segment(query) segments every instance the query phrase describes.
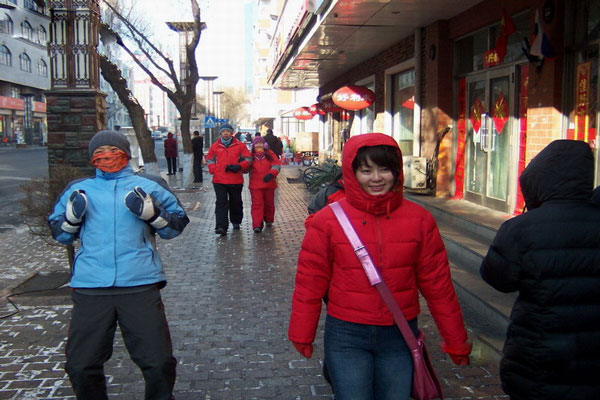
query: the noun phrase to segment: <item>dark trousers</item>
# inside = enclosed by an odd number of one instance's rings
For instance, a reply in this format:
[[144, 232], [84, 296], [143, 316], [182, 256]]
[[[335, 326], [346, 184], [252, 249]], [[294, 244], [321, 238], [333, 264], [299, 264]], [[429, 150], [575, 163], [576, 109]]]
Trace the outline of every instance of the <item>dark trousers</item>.
[[194, 178], [194, 182], [203, 182], [202, 167], [202, 162], [203, 156], [194, 154], [193, 168]]
[[172, 400], [172, 391], [175, 383], [177, 362], [172, 353], [172, 345], [169, 330], [159, 289], [153, 289], [138, 293], [114, 295], [85, 295], [73, 292], [72, 297], [74, 303], [66, 347], [66, 370], [77, 398], [81, 400], [108, 400], [103, 365], [112, 355], [115, 330], [118, 322], [125, 345], [131, 358], [141, 370], [145, 381], [145, 400]]
[[232, 224], [241, 224], [243, 217], [243, 211], [242, 192], [243, 184], [225, 184], [213, 183], [216, 196], [215, 210], [216, 218], [216, 228], [228, 229], [229, 223], [228, 218]]
[[169, 174], [173, 174], [176, 173], [177, 169], [176, 157], [166, 157], [167, 165]]

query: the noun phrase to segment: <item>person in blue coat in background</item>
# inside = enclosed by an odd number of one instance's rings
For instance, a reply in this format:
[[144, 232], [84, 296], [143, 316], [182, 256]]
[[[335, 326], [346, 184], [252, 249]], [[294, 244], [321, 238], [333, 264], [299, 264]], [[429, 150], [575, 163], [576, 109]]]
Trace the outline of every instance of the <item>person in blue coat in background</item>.
[[48, 219], [53, 237], [62, 244], [70, 244], [79, 238], [79, 247], [75, 257], [71, 280], [73, 307], [66, 348], [66, 369], [77, 399], [107, 399], [106, 384], [103, 365], [111, 357], [115, 331], [118, 324], [130, 356], [141, 370], [145, 381], [145, 399], [165, 400], [171, 399], [176, 376], [176, 360], [173, 355], [170, 335], [160, 291], [166, 284], [162, 262], [156, 248], [155, 234], [164, 239], [171, 239], [182, 233], [189, 220], [179, 201], [160, 177], [135, 173], [129, 165], [131, 155], [128, 139], [117, 131], [100, 131], [89, 142], [89, 154], [96, 169], [95, 176], [70, 182], [57, 200]]

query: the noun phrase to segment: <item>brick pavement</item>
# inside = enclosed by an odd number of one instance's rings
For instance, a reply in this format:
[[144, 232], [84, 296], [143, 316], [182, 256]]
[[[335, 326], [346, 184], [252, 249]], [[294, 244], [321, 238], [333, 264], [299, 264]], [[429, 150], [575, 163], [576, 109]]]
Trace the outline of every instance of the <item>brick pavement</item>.
[[[307, 361], [296, 353], [286, 337], [296, 259], [304, 229], [303, 222], [309, 195], [301, 184], [291, 184], [284, 178], [298, 176], [298, 167], [283, 168], [276, 200], [276, 223], [261, 234], [252, 233], [249, 214], [250, 198], [246, 188], [243, 194], [245, 217], [241, 231], [231, 231], [224, 237], [214, 235], [214, 194], [209, 183], [206, 190], [186, 190], [177, 192], [192, 221], [181, 236], [169, 241], [158, 240], [169, 282], [163, 294], [173, 339], [175, 355], [178, 360], [178, 376], [175, 390], [177, 399], [329, 399], [330, 390], [321, 375], [322, 347], [322, 331], [318, 334], [313, 358]], [[64, 291], [50, 296], [32, 298], [17, 296], [13, 298], [21, 310], [17, 314], [0, 319], [0, 399], [72, 399], [73, 395], [63, 368], [65, 339], [70, 311], [70, 302]], [[505, 398], [500, 387], [495, 363], [475, 358], [469, 367], [456, 367], [439, 351], [439, 337], [430, 315], [425, 310], [420, 318], [420, 324], [429, 339], [430, 349], [448, 399], [482, 399]], [[66, 264], [60, 248], [46, 246], [21, 228], [0, 234], [0, 289], [8, 290], [38, 270], [65, 270]], [[138, 369], [129, 359], [118, 333], [114, 353], [106, 368], [111, 399], [143, 399], [143, 383]], [[1, 315], [8, 315], [14, 308], [5, 302], [0, 309]], [[178, 183], [171, 177], [171, 185]]]

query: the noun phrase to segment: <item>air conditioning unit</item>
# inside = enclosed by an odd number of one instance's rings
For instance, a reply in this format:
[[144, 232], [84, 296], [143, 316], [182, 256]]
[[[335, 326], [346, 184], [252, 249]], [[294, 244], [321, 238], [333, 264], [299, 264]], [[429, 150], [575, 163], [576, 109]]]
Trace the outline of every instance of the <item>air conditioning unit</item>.
[[425, 189], [427, 180], [427, 158], [423, 157], [409, 156], [403, 156], [404, 186], [411, 189]]

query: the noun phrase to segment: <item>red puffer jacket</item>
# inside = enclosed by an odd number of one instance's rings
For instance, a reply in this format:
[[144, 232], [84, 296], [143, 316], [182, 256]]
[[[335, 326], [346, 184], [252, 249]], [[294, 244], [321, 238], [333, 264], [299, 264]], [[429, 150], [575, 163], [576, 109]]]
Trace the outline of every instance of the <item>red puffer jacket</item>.
[[[399, 148], [393, 138], [382, 134], [358, 136], [346, 143], [343, 155], [343, 176], [346, 197], [340, 203], [402, 310], [407, 320], [415, 319], [420, 314], [419, 291], [424, 295], [444, 341], [443, 348], [449, 354], [468, 355], [471, 349], [464, 326], [461, 310], [451, 281], [450, 271], [444, 246], [434, 219], [426, 209], [402, 198], [402, 175], [393, 189], [381, 196], [372, 196], [363, 191], [357, 181], [352, 168], [352, 162], [359, 148], [364, 146], [387, 145]], [[324, 296], [328, 296], [327, 313], [336, 318], [351, 322], [372, 325], [394, 325], [393, 318], [376, 289], [370, 285], [365, 273], [347, 238], [329, 206], [316, 213], [305, 234], [299, 256], [288, 336], [291, 341], [299, 343], [313, 343]]]
[[[205, 159], [208, 165], [209, 173], [213, 174], [212, 183], [229, 184], [243, 184], [244, 180], [242, 171], [249, 168], [251, 164], [251, 156], [245, 144], [232, 137], [232, 143], [227, 147], [224, 146], [220, 138], [212, 144]], [[225, 172], [226, 165], [241, 165], [241, 170], [237, 172]]]
[[[277, 183], [276, 178], [280, 171], [280, 166], [281, 164], [276, 154], [269, 150], [267, 150], [265, 154], [269, 156], [270, 160], [265, 156], [265, 157], [261, 159], [257, 158], [254, 154], [250, 171], [249, 188], [252, 189], [273, 189], [277, 188]], [[273, 179], [268, 182], [264, 182], [263, 179], [269, 173], [273, 175]]]

